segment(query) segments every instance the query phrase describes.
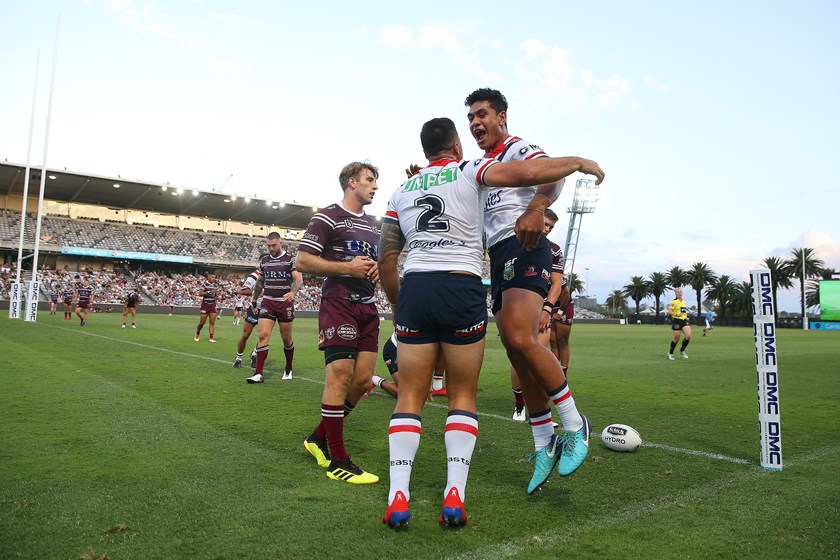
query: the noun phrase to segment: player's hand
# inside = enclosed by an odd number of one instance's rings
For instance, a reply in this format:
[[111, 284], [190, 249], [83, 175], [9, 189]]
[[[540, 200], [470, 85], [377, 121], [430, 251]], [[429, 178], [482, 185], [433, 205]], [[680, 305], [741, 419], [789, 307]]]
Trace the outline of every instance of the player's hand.
[[415, 175], [419, 173], [419, 171], [423, 168], [417, 164], [410, 164], [405, 170], [405, 172], [407, 176], [407, 178], [410, 178]]
[[379, 276], [378, 263], [374, 261], [373, 266], [369, 269], [368, 273], [368, 277], [372, 283], [376, 284], [379, 280]]
[[[348, 267], [347, 272], [352, 278], [363, 279], [368, 278], [369, 272], [371, 268], [376, 266], [376, 262], [370, 258], [365, 256], [356, 256], [354, 259], [346, 263], [347, 267]], [[378, 271], [377, 273], [377, 280], [378, 278]]]
[[539, 241], [544, 229], [544, 213], [528, 209], [517, 220], [515, 226], [515, 234], [521, 245], [528, 251], [533, 250]]
[[540, 317], [539, 330], [540, 333], [548, 331], [550, 327], [551, 318], [551, 314], [545, 311], [541, 311]]
[[586, 174], [595, 176], [596, 180], [595, 184], [598, 185], [603, 181], [605, 177], [605, 173], [595, 161], [585, 159], [581, 157], [581, 167], [579, 171]]
[[283, 299], [285, 302], [291, 302], [294, 300], [294, 296], [291, 292], [286, 292], [288, 293], [284, 294]]

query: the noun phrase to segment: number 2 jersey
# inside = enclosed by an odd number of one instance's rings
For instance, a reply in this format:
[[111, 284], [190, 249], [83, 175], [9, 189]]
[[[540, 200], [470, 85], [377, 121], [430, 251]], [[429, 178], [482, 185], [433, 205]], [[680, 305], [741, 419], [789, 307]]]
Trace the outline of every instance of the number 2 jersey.
[[390, 198], [384, 222], [399, 226], [405, 238], [408, 253], [404, 266], [404, 273], [460, 270], [481, 276], [484, 251], [482, 241], [482, 221], [483, 217], [482, 196], [484, 189], [483, 177], [487, 169], [498, 162], [492, 159], [479, 159], [461, 162], [449, 158], [432, 162], [398, 188]]

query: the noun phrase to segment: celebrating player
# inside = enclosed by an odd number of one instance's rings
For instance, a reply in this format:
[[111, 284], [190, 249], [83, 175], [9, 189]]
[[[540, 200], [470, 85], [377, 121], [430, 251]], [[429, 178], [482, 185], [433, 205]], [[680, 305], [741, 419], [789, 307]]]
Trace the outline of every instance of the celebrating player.
[[[483, 256], [481, 206], [484, 188], [536, 184], [559, 180], [576, 171], [595, 174], [600, 182], [604, 175], [596, 163], [578, 158], [545, 158], [524, 162], [501, 163], [491, 158], [460, 163], [462, 148], [454, 123], [448, 118], [435, 118], [422, 125], [421, 142], [429, 165], [402, 185], [390, 199], [380, 241], [381, 253], [379, 262], [384, 290], [394, 308], [401, 376], [397, 402], [389, 427], [390, 467], [390, 492], [383, 522], [395, 528], [410, 522], [409, 481], [421, 434], [421, 414], [438, 353], [445, 355], [449, 408], [444, 437], [447, 456], [447, 479], [439, 523], [452, 526], [466, 525], [465, 488], [478, 431], [476, 400], [478, 378], [482, 362], [487, 322], [485, 290], [481, 280]], [[400, 285], [397, 268], [398, 258], [404, 246], [410, 247], [404, 266], [404, 282]]]
[[[512, 365], [518, 373], [530, 418], [536, 454], [535, 471], [527, 489], [531, 494], [546, 481], [556, 465], [561, 476], [569, 476], [582, 464], [588, 453], [590, 422], [578, 410], [562, 369], [554, 354], [539, 341], [539, 331], [544, 309], [551, 310], [556, 302], [547, 300], [551, 252], [549, 243], [544, 234], [544, 211], [559, 195], [563, 177], [558, 177], [558, 182], [528, 189], [512, 190], [488, 189], [484, 197], [484, 226], [490, 258], [493, 311], [502, 341]], [[470, 131], [485, 156], [503, 162], [539, 160], [548, 157], [539, 147], [509, 134], [507, 127], [507, 100], [498, 90], [483, 88], [471, 93], [465, 100]], [[562, 438], [554, 434], [550, 402], [554, 404], [564, 431]], [[604, 174], [598, 168], [583, 171], [596, 174], [599, 184]]]

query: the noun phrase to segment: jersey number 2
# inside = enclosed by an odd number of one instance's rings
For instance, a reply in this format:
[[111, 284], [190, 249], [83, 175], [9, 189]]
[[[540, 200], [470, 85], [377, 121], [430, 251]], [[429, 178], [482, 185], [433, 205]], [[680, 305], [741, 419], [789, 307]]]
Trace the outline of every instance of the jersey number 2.
[[415, 200], [414, 205], [425, 209], [418, 217], [416, 227], [417, 231], [426, 232], [444, 232], [449, 231], [450, 227], [449, 221], [441, 217], [445, 210], [445, 204], [443, 199], [436, 195], [429, 194], [421, 197]]

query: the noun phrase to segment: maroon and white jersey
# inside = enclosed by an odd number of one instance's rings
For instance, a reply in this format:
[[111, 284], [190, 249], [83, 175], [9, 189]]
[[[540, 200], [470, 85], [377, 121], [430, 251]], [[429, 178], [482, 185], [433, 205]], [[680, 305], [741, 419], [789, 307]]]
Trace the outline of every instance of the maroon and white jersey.
[[[314, 214], [300, 243], [300, 250], [320, 257], [328, 261], [341, 262], [350, 261], [359, 256], [365, 256], [378, 261], [378, 245], [380, 230], [376, 220], [362, 212], [357, 214], [345, 210], [339, 202], [325, 208]], [[374, 301], [374, 284], [368, 279], [358, 279], [347, 276], [326, 277], [322, 287], [322, 298], [344, 298], [369, 303]]]
[[215, 305], [217, 300], [217, 293], [219, 289], [218, 285], [216, 283], [206, 282], [201, 285], [200, 293], [206, 293], [207, 295], [201, 296], [201, 305]]
[[54, 290], [50, 291], [50, 302], [53, 303], [57, 303], [59, 299], [60, 294], [58, 290]]
[[71, 288], [66, 288], [68, 289], [64, 289], [62, 293], [63, 297], [64, 303], [68, 303], [68, 304], [72, 302], [74, 294], [74, 290]]
[[563, 252], [560, 246], [553, 242], [549, 240], [549, 244], [551, 249], [552, 255], [552, 262], [551, 273], [558, 273], [563, 274], [564, 272], [563, 265], [564, 267], [564, 259]]
[[296, 270], [295, 263], [295, 256], [281, 250], [280, 254], [274, 257], [269, 253], [262, 255], [259, 262], [259, 272], [264, 276], [263, 287], [263, 299], [271, 301], [283, 301], [283, 296], [291, 291], [293, 281], [291, 272]]
[[78, 304], [89, 304], [92, 296], [93, 288], [89, 286], [80, 286], [77, 288], [78, 300]]

